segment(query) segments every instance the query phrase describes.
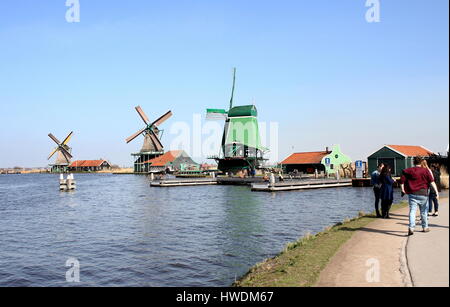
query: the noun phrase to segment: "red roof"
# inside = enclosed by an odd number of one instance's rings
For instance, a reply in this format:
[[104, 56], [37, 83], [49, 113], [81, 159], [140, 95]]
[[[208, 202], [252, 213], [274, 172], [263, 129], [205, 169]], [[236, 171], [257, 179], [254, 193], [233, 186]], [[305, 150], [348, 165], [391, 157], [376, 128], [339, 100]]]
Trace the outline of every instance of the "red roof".
[[330, 152], [322, 151], [320, 152], [313, 152], [295, 153], [293, 154], [282, 162], [280, 163], [283, 164], [319, 164], [321, 163], [323, 158], [329, 154], [330, 154]]
[[70, 164], [69, 167], [97, 167], [101, 166], [104, 162], [108, 162], [105, 160], [77, 160], [79, 161], [75, 161]]
[[386, 145], [390, 148], [404, 155], [409, 157], [424, 156], [424, 157], [429, 156], [433, 154], [434, 153], [421, 146], [400, 145]]
[[163, 155], [153, 159], [149, 160], [143, 163], [150, 163], [152, 167], [153, 166], [161, 167], [165, 166], [170, 163], [173, 163], [178, 156], [183, 152], [181, 151], [169, 151]]

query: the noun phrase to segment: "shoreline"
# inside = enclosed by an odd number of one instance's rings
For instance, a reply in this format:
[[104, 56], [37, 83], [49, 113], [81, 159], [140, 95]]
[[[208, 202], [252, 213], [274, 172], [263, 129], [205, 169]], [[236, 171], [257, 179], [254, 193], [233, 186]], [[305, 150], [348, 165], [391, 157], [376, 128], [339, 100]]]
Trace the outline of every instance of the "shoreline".
[[[371, 223], [379, 219], [375, 218], [375, 213], [366, 214], [361, 212], [358, 217], [348, 219], [327, 228], [325, 230], [314, 235], [307, 235], [294, 242], [288, 243], [283, 251], [276, 256], [265, 260], [249, 269], [249, 271], [232, 285], [234, 287], [312, 287], [316, 285], [322, 272], [330, 262], [333, 257], [338, 253], [342, 246], [352, 238], [354, 233]], [[408, 206], [406, 201], [392, 206], [392, 212], [400, 210]]]

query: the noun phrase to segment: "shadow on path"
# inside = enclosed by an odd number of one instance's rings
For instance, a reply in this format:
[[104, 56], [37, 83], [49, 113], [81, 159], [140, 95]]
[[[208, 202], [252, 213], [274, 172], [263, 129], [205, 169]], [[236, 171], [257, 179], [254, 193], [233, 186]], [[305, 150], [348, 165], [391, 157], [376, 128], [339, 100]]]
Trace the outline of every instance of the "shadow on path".
[[402, 237], [406, 237], [407, 235], [407, 233], [403, 231], [385, 230], [370, 228], [365, 227], [357, 229], [343, 227], [341, 230], [348, 231], [353, 231], [351, 232], [360, 231], [372, 233], [378, 233], [393, 236]]

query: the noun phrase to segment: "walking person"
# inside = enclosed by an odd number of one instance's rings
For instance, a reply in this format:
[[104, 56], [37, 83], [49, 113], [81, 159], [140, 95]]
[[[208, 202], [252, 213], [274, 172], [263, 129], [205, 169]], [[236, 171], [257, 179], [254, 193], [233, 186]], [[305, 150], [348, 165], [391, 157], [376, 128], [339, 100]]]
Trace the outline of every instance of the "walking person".
[[379, 177], [379, 183], [381, 184], [380, 193], [382, 213], [382, 218], [389, 219], [390, 217], [389, 213], [393, 202], [394, 196], [394, 185], [395, 181], [392, 177], [392, 170], [389, 165], [385, 165], [382, 170]]
[[[424, 159], [421, 163], [421, 167], [423, 167], [423, 168], [428, 170], [433, 178], [434, 181], [434, 178], [435, 180], [434, 175], [428, 164], [429, 163], [425, 160]], [[428, 202], [427, 206], [429, 207], [430, 203], [430, 195], [433, 190], [432, 188], [431, 190], [431, 186], [428, 190]], [[430, 212], [428, 215], [429, 216], [431, 216]]]
[[379, 182], [379, 177], [384, 166], [383, 162], [378, 165], [377, 171], [376, 169], [371, 175], [371, 183], [373, 186], [374, 193], [375, 197], [375, 209], [377, 218], [383, 217], [382, 216], [379, 209], [379, 208], [381, 188], [381, 184]]
[[[429, 232], [428, 219], [428, 198], [429, 200], [428, 190], [430, 186], [437, 191], [437, 187], [433, 177], [429, 171], [421, 166], [421, 164], [424, 159], [420, 157], [414, 157], [414, 167], [404, 170], [401, 179], [401, 186], [402, 194], [407, 194], [409, 201], [409, 228], [408, 235], [413, 235], [416, 227], [416, 212], [418, 207], [420, 210], [422, 222], [422, 227], [424, 232]], [[437, 199], [439, 199], [439, 193], [437, 193]]]
[[[431, 168], [435, 182], [437, 187], [437, 191], [432, 188], [430, 191], [429, 200], [429, 214], [435, 217], [439, 216], [439, 204], [438, 195], [440, 191], [440, 176], [441, 176], [439, 168], [437, 165], [432, 165], [432, 168]], [[433, 211], [433, 206], [434, 208], [434, 214]]]
[[[434, 181], [434, 176], [426, 160], [425, 159], [421, 162], [420, 166], [425, 169], [429, 171]], [[429, 186], [428, 191], [428, 196], [427, 203], [427, 207], [429, 207], [429, 201], [431, 190]], [[421, 215], [419, 211], [418, 218], [420, 221], [421, 224]], [[430, 212], [429, 214], [428, 212], [428, 216], [431, 216]]]

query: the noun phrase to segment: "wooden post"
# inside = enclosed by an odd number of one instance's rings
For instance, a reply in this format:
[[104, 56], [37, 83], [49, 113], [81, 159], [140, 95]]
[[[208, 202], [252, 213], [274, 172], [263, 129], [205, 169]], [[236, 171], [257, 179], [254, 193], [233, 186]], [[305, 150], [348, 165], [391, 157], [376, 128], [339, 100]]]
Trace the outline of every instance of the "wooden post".
[[274, 187], [275, 185], [275, 176], [272, 172], [270, 175], [270, 187]]

